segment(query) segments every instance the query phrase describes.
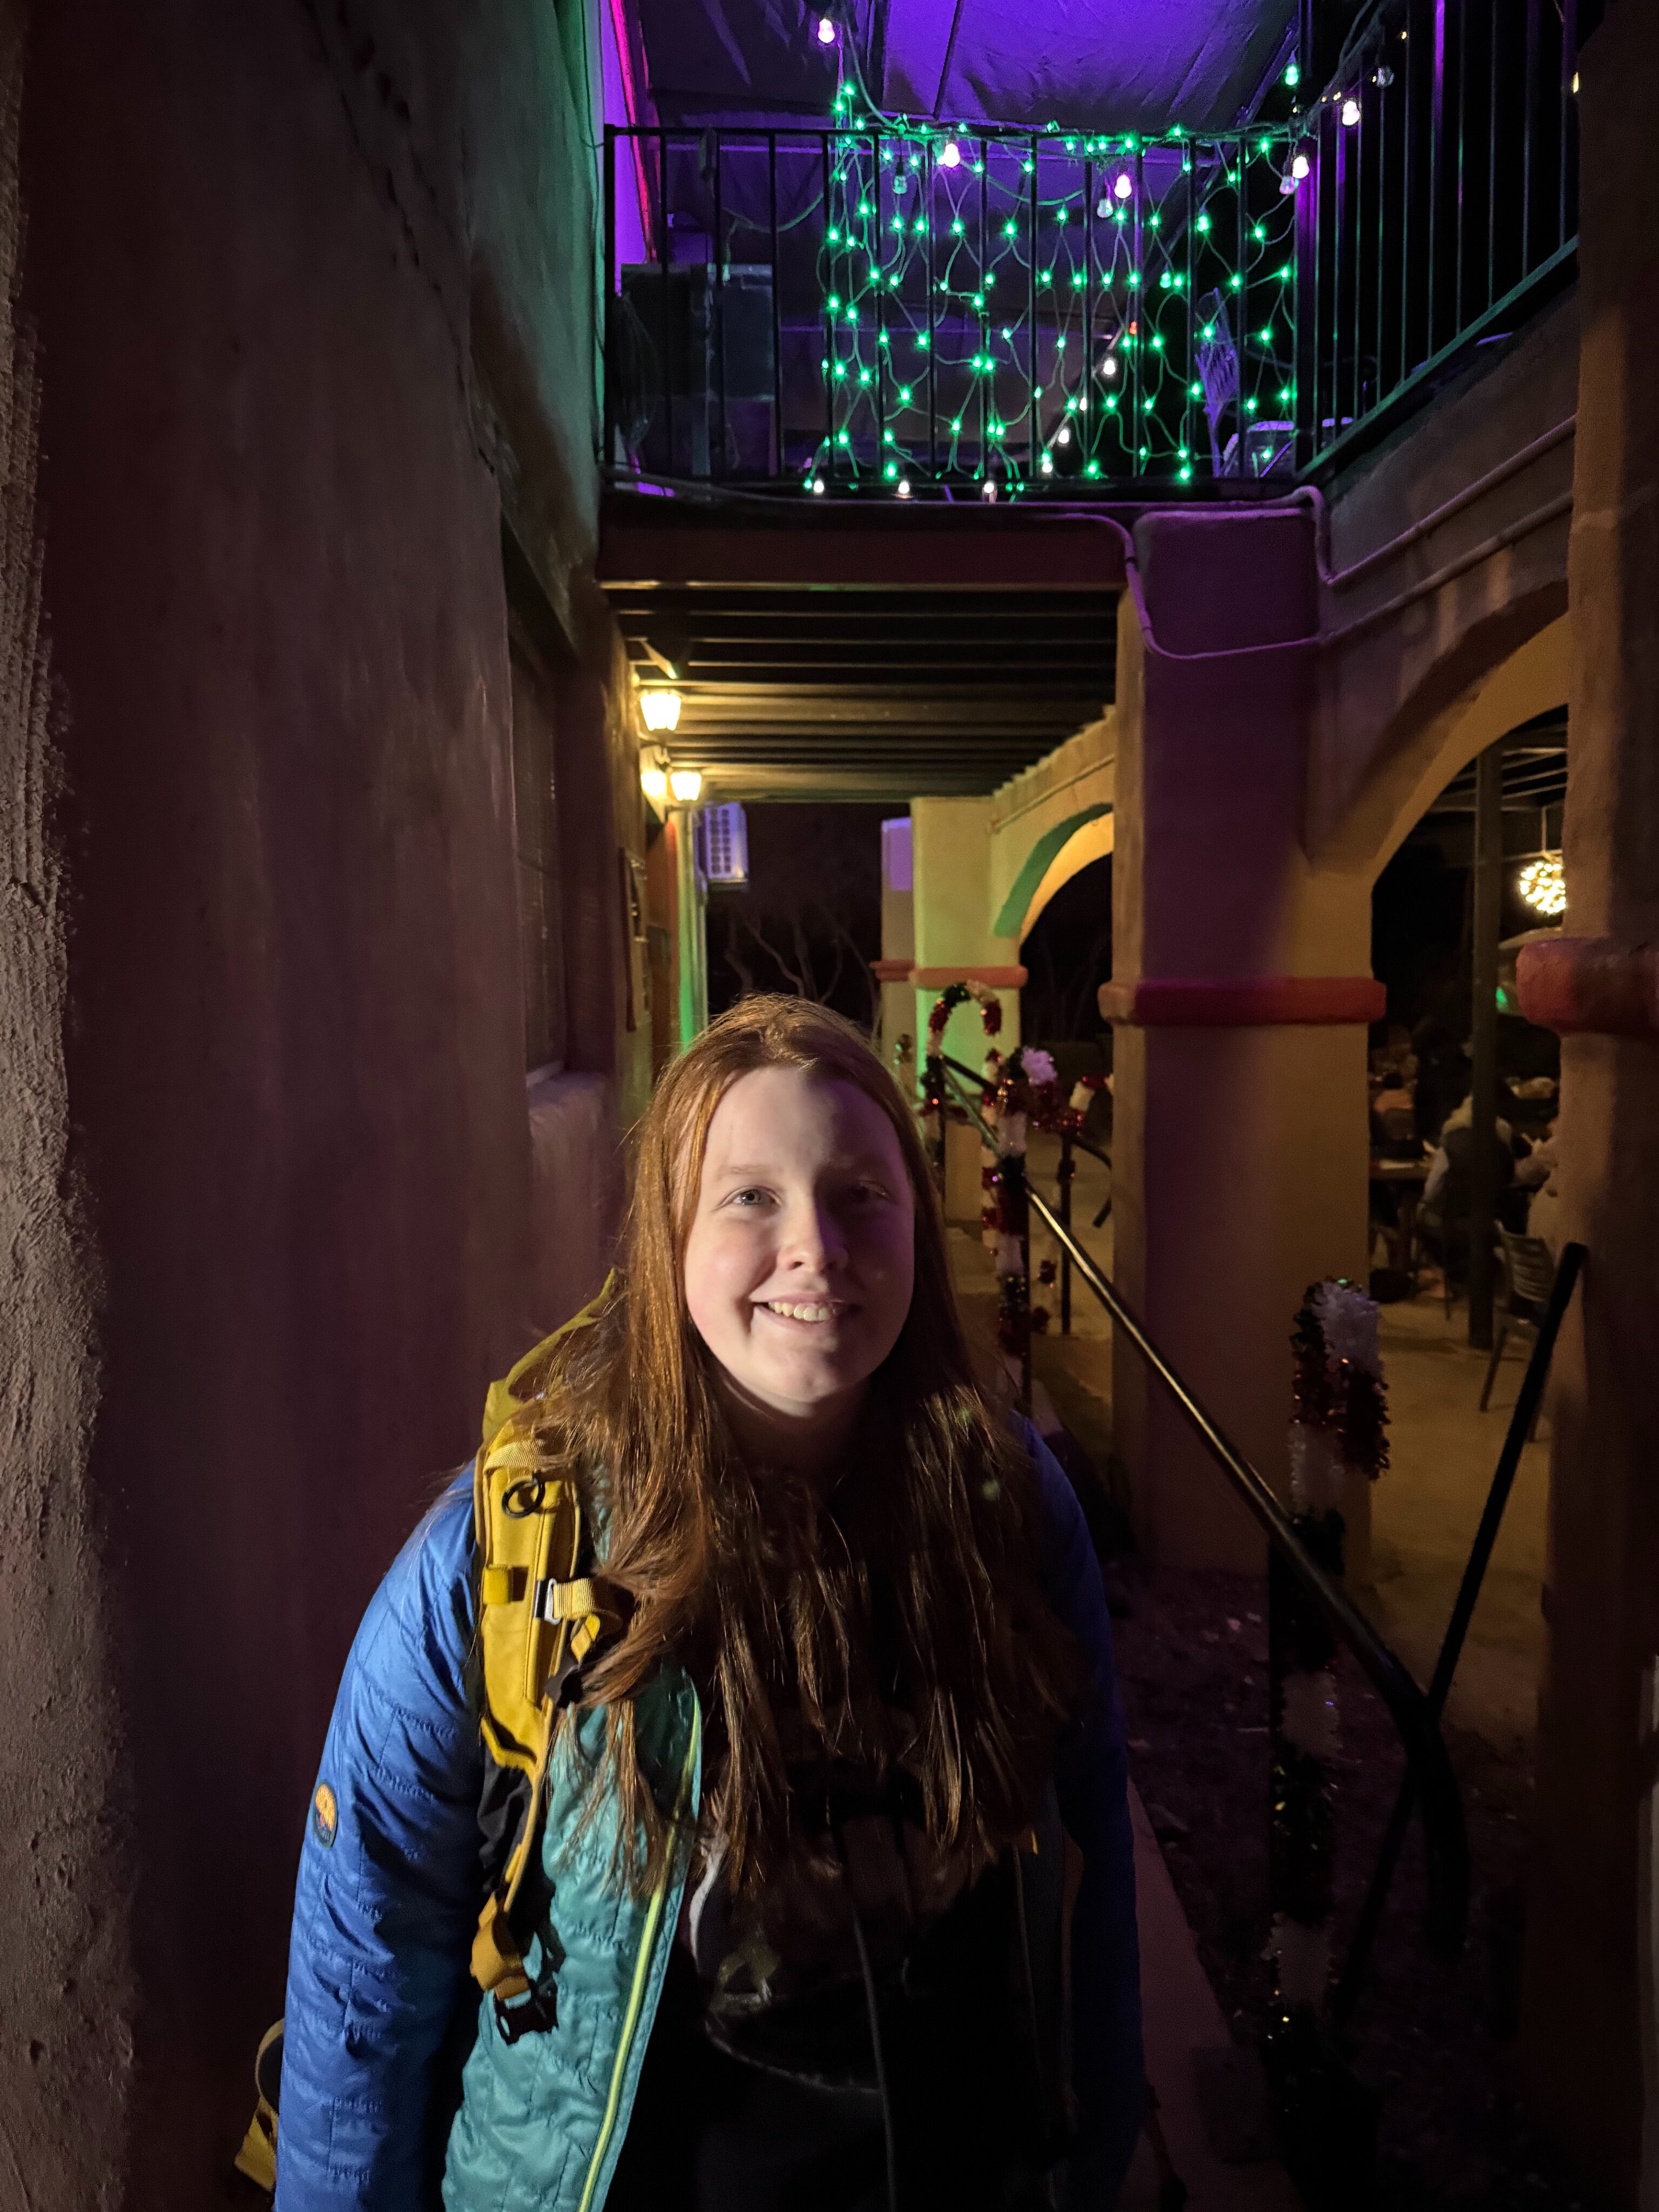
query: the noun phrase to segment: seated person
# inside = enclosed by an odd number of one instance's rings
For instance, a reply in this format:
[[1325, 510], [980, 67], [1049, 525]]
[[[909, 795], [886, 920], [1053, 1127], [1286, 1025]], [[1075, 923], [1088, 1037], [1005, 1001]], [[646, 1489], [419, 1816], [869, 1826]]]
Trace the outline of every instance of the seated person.
[[[1439, 1146], [1432, 1157], [1418, 1219], [1425, 1245], [1446, 1268], [1467, 1257], [1473, 1184], [1474, 1136], [1471, 1099], [1467, 1098], [1448, 1118]], [[1515, 1225], [1508, 1219], [1504, 1195], [1512, 1183], [1515, 1166], [1510, 1126], [1500, 1119], [1497, 1123], [1499, 1142], [1498, 1155], [1498, 1211], [1507, 1227]]]
[[1556, 1139], [1558, 1123], [1552, 1121], [1545, 1136], [1516, 1170], [1516, 1182], [1531, 1194], [1527, 1206], [1525, 1234], [1541, 1239], [1558, 1260], [1562, 1240], [1559, 1219], [1559, 1158]]
[[1418, 1136], [1414, 1099], [1412, 1087], [1401, 1081], [1393, 1080], [1372, 1099], [1370, 1112], [1371, 1146], [1374, 1154], [1386, 1159], [1413, 1159], [1421, 1158], [1422, 1146]]

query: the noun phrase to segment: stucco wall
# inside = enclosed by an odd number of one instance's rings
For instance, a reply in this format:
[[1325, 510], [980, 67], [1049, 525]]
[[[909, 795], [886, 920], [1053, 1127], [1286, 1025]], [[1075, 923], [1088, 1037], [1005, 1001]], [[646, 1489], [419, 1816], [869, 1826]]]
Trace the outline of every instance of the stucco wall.
[[86, 1182], [71, 1136], [64, 1058], [71, 897], [52, 805], [62, 770], [51, 726], [52, 667], [41, 622], [36, 494], [39, 400], [35, 331], [18, 295], [24, 234], [15, 155], [27, 26], [20, 6], [0, 4], [0, 2205], [97, 2206], [119, 2160], [129, 2106], [133, 1996], [130, 1899], [107, 1873], [122, 1844], [118, 1705], [110, 1690], [114, 1646], [88, 1468], [97, 1414], [97, 1258], [86, 1224]]
[[[1659, 2204], [1659, 1486], [1655, 1480], [1654, 1375], [1659, 1365], [1659, 1046], [1648, 1033], [1564, 1035], [1560, 1123], [1562, 1233], [1587, 1245], [1582, 1289], [1567, 1314], [1553, 1366], [1546, 1662], [1542, 1680], [1522, 2044], [1534, 2108], [1605, 2203], [1628, 2212]], [[1659, 20], [1627, 0], [1610, 10], [1583, 54], [1582, 347], [1577, 496], [1571, 547], [1572, 670], [1565, 854], [1571, 938], [1606, 941], [1614, 955], [1659, 939], [1659, 426], [1652, 398], [1659, 325], [1659, 184], [1650, 155], [1650, 118], [1659, 97]]]
[[[990, 906], [993, 927], [1018, 941], [1031, 925], [1033, 902], [1068, 840], [1084, 824], [1108, 814], [1113, 803], [1116, 710], [1109, 708], [1103, 715], [996, 791], [991, 808]], [[1064, 873], [1047, 890], [1050, 897]]]
[[[507, 507], [592, 684], [605, 870], [638, 818], [592, 584], [591, 203], [580, 194], [582, 31], [567, 10], [189, 4], [61, 0], [37, 11], [21, 79], [23, 306], [39, 337], [43, 605], [52, 679], [49, 739], [15, 584], [27, 545], [27, 425], [11, 410], [4, 740], [31, 780], [0, 981], [8, 1037], [30, 1047], [22, 1114], [8, 1084], [0, 1127], [22, 1203], [5, 1321], [24, 1333], [4, 1476], [6, 1695], [0, 1714], [3, 1848], [37, 1866], [37, 1904], [0, 1932], [0, 2199], [26, 2161], [31, 2205], [191, 2208], [220, 2201], [258, 2030], [280, 2009], [291, 1878], [323, 1726], [347, 1643], [367, 1595], [439, 1477], [471, 1449], [483, 1389], [539, 1317], [516, 938], [501, 508]], [[599, 1078], [618, 1101], [639, 1091], [638, 1049], [614, 1040]]]
[[[1460, 755], [1455, 730], [1496, 669], [1565, 612], [1578, 336], [1577, 299], [1570, 291], [1507, 345], [1480, 358], [1456, 384], [1331, 490], [1326, 568], [1344, 581], [1320, 591], [1321, 653], [1310, 735], [1306, 835], [1310, 852], [1322, 862], [1376, 871], [1421, 808], [1486, 739]], [[1413, 529], [1529, 452], [1532, 457], [1416, 538]], [[1398, 604], [1443, 573], [1444, 582]], [[1565, 686], [1541, 707], [1560, 704]], [[1440, 777], [1424, 795], [1424, 776]]]

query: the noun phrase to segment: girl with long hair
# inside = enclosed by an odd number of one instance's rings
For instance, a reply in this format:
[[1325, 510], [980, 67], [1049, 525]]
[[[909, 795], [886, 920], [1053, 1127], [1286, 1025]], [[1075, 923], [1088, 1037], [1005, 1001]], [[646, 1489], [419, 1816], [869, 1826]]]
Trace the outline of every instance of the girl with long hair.
[[664, 1075], [641, 1128], [621, 1266], [599, 1301], [492, 1391], [483, 1449], [420, 1524], [368, 1611], [342, 1681], [303, 1850], [291, 1951], [278, 2130], [277, 2212], [831, 2212], [1114, 2204], [1139, 2127], [1142, 2087], [1133, 1877], [1122, 1740], [1101, 1578], [1074, 1494], [1046, 1448], [975, 1376], [951, 1291], [942, 1220], [909, 1107], [859, 1031], [817, 1006], [762, 997], [716, 1021]]

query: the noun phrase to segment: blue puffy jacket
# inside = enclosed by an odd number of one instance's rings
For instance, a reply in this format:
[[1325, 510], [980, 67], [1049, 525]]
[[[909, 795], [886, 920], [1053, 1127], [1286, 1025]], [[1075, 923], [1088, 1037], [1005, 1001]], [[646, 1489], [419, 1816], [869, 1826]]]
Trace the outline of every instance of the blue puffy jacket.
[[[477, 1816], [484, 1772], [476, 1690], [467, 1677], [473, 1637], [471, 1476], [468, 1468], [416, 1528], [369, 1607], [351, 1650], [331, 1723], [301, 1863], [291, 1942], [278, 2145], [277, 2212], [423, 2212], [441, 2200], [447, 2212], [599, 2212], [621, 2148], [678, 1913], [684, 1863], [672, 1863], [653, 1896], [624, 1896], [607, 1878], [615, 1831], [601, 1818], [577, 1834], [575, 1789], [554, 1780], [545, 1824], [543, 1860], [557, 1891], [559, 2023], [508, 2047], [469, 1977], [471, 1945], [483, 1896]], [[1138, 2133], [1143, 2092], [1133, 1864], [1121, 1724], [1101, 1576], [1077, 1499], [1056, 1462], [1031, 1431], [1044, 1504], [1043, 1585], [1048, 1601], [1080, 1641], [1091, 1667], [1091, 1701], [1057, 1753], [1054, 1778], [1061, 1819], [1085, 1859], [1073, 1924], [1073, 2074], [1082, 2125], [1069, 2202], [1081, 2212], [1110, 2212]], [[687, 1678], [667, 1668], [639, 1701], [639, 1747], [661, 1796], [696, 1812], [701, 1718]], [[599, 1715], [583, 1714], [578, 1725], [597, 1749]]]

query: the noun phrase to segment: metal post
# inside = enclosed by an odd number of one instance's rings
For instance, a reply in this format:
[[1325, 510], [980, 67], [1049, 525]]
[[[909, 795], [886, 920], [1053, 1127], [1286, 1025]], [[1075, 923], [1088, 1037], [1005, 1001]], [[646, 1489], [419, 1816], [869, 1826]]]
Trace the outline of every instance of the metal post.
[[1473, 1152], [1468, 1226], [1469, 1303], [1468, 1341], [1476, 1348], [1489, 1349], [1492, 1342], [1495, 1224], [1498, 1182], [1497, 999], [1503, 876], [1502, 808], [1503, 740], [1479, 756], [1476, 775], [1472, 955], [1472, 1102]]
[[[988, 290], [988, 167], [985, 159], [990, 143], [981, 137], [978, 146], [980, 179], [977, 259], [980, 295], [984, 303], [980, 311], [980, 352], [982, 360], [994, 361], [990, 345], [991, 314]], [[981, 372], [979, 388], [980, 473], [982, 482], [991, 482], [988, 423], [995, 417], [995, 371], [988, 368]]]
[[1014, 1276], [1003, 1278], [1000, 1283], [1005, 1346], [1018, 1361], [1019, 1382], [1018, 1409], [1024, 1414], [1030, 1411], [1032, 1372], [1030, 1279], [1030, 1216], [1024, 1155], [1016, 1151], [1000, 1154], [997, 1169], [1003, 1233], [1016, 1237], [1019, 1247], [1019, 1270]]
[[[1246, 436], [1249, 416], [1247, 403], [1252, 395], [1249, 384], [1248, 337], [1248, 291], [1249, 216], [1247, 177], [1249, 156], [1249, 137], [1242, 135], [1236, 142], [1236, 228], [1237, 240], [1236, 268], [1239, 282], [1234, 335], [1238, 371], [1238, 384], [1235, 410], [1237, 434], [1235, 473], [1243, 477], [1248, 474]], [[1293, 332], [1291, 354], [1293, 379], [1296, 374], [1297, 355]]]
[[[824, 333], [825, 447], [823, 470], [827, 479], [834, 468], [836, 411], [834, 369], [836, 358], [836, 319], [826, 301], [820, 313]], [[833, 289], [835, 260], [828, 234], [834, 226], [831, 177], [830, 137], [826, 133], [820, 142], [822, 182], [822, 208], [824, 234], [823, 257]]]
[[710, 134], [714, 153], [713, 200], [713, 243], [714, 253], [714, 287], [713, 309], [720, 428], [719, 464], [710, 459], [709, 473], [711, 478], [726, 475], [729, 452], [729, 435], [726, 348], [725, 285], [726, 260], [722, 244], [723, 216], [722, 201], [722, 134], [718, 130]]
[[930, 482], [937, 483], [939, 474], [936, 368], [937, 342], [936, 291], [936, 258], [934, 243], [934, 196], [935, 172], [932, 137], [924, 147], [925, 198], [923, 202], [927, 327], [927, 356], [929, 466]]
[[777, 183], [777, 133], [768, 132], [769, 234], [769, 261], [773, 334], [773, 417], [774, 445], [771, 473], [781, 479], [787, 468], [782, 390], [781, 286], [781, 276], [779, 247]]
[[[1057, 1199], [1057, 1210], [1060, 1219], [1068, 1231], [1072, 1225], [1072, 1189], [1076, 1167], [1069, 1127], [1061, 1133]], [[1062, 1243], [1060, 1261], [1060, 1303], [1061, 1334], [1071, 1334], [1072, 1265], [1069, 1253]]]
[[1412, 369], [1412, 337], [1413, 310], [1412, 254], [1414, 183], [1418, 167], [1415, 124], [1418, 105], [1414, 92], [1419, 48], [1408, 40], [1413, 21], [1412, 0], [1407, 0], [1406, 52], [1401, 57], [1401, 75], [1403, 82], [1400, 212], [1401, 260], [1400, 282], [1400, 359], [1397, 382], [1403, 382]]
[[618, 142], [616, 125], [605, 125], [604, 142], [605, 300], [605, 324], [601, 335], [604, 401], [603, 451], [605, 468], [614, 466], [618, 460], [615, 413], [615, 380], [611, 339], [617, 319], [616, 301], [618, 288], [617, 243], [616, 171]]
[[1027, 474], [1031, 484], [1035, 484], [1040, 474], [1042, 441], [1039, 410], [1038, 278], [1039, 228], [1040, 216], [1037, 165], [1037, 141], [1034, 135], [1027, 143], [1031, 167], [1028, 197], [1029, 227], [1028, 312], [1028, 353], [1027, 366], [1029, 428]]
[[875, 252], [872, 258], [876, 283], [876, 331], [872, 374], [876, 421], [874, 471], [878, 483], [883, 480], [886, 448], [886, 387], [888, 349], [883, 343], [886, 335], [886, 295], [880, 285], [883, 222], [882, 165], [880, 156], [880, 133], [872, 134], [870, 143], [872, 166], [870, 188], [874, 209]]
[[1430, 86], [1428, 219], [1427, 256], [1425, 274], [1427, 305], [1427, 323], [1424, 359], [1431, 358], [1439, 349], [1438, 317], [1444, 286], [1438, 283], [1440, 241], [1442, 234], [1441, 204], [1444, 191], [1445, 137], [1446, 0], [1432, 0], [1432, 27]]

